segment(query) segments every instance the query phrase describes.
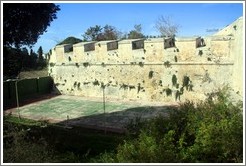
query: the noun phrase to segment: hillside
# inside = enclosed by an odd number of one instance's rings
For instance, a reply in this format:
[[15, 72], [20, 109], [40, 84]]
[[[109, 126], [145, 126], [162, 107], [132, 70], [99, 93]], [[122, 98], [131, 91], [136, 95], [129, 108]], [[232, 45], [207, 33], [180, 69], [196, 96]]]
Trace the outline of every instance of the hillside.
[[48, 72], [47, 69], [43, 69], [45, 70], [37, 70], [33, 71], [35, 70], [31, 71], [24, 71], [19, 74], [20, 79], [29, 78], [31, 78], [44, 77], [48, 76]]

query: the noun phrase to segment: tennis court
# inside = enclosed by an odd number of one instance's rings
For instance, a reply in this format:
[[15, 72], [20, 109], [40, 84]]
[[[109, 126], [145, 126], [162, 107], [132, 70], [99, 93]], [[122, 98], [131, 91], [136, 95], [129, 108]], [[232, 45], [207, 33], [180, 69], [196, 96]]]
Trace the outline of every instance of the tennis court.
[[129, 122], [138, 118], [144, 119], [153, 117], [161, 114], [166, 115], [173, 103], [160, 104], [149, 105], [151, 104], [145, 104], [134, 102], [120, 102], [116, 100], [114, 101], [107, 99], [106, 98], [105, 107], [102, 99], [98, 98], [89, 98], [91, 99], [75, 96], [71, 96], [61, 95], [50, 99], [44, 100], [26, 105], [18, 108], [7, 110], [6, 113], [10, 113], [17, 116], [19, 115], [22, 117], [31, 119], [38, 120], [48, 121], [52, 123], [56, 123], [68, 125], [70, 126], [77, 125], [99, 128], [118, 129], [124, 129]]

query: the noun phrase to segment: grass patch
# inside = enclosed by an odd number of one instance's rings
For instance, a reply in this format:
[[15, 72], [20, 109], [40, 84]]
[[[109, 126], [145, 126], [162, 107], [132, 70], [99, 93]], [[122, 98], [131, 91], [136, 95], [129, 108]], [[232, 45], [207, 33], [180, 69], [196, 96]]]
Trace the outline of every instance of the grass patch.
[[49, 124], [47, 122], [47, 127], [42, 127], [43, 123], [44, 122], [40, 122], [22, 118], [21, 119], [14, 117], [10, 116], [6, 116], [4, 119], [4, 147], [3, 145], [4, 153], [4, 162], [16, 163], [20, 163], [24, 162], [31, 163], [40, 162], [42, 163], [47, 162], [51, 163], [60, 162], [89, 162], [89, 159], [107, 151], [110, 151], [117, 147], [118, 144], [122, 142], [124, 136], [122, 135], [111, 133], [104, 134], [102, 131], [92, 130], [80, 127], [73, 127], [72, 129], [68, 129], [60, 126]]

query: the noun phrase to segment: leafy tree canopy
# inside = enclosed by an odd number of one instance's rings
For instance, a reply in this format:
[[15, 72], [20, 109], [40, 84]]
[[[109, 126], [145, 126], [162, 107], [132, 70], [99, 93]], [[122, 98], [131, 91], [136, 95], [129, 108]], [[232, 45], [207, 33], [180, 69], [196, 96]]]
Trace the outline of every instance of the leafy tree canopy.
[[136, 24], [138, 25], [134, 25], [134, 30], [131, 30], [128, 35], [128, 39], [133, 39], [144, 38], [144, 36], [141, 31], [142, 31], [142, 27], [141, 24]]
[[56, 13], [61, 9], [57, 5], [50, 3], [4, 3], [3, 6], [3, 41], [4, 46], [12, 46], [19, 47], [24, 45], [31, 46], [37, 42], [39, 36], [43, 34], [52, 21], [57, 18]]
[[98, 26], [100, 25], [96, 25], [93, 27], [88, 28], [83, 36], [84, 40], [87, 41], [94, 41], [111, 40], [115, 40], [119, 38], [120, 37], [120, 33], [114, 26], [106, 25], [104, 27]]
[[81, 42], [82, 42], [82, 40], [71, 36], [69, 37], [68, 37], [58, 44], [56, 45], [69, 44], [75, 44]]

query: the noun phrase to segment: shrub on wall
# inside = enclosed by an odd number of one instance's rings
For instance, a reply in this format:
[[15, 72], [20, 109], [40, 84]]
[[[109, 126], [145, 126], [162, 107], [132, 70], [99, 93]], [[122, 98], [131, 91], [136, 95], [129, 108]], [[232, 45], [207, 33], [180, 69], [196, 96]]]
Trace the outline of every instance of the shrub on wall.
[[54, 67], [56, 63], [51, 62], [50, 65], [50, 67]]
[[183, 87], [187, 87], [186, 88], [187, 91], [190, 83], [190, 78], [188, 76], [184, 76], [183, 79]]
[[203, 51], [201, 50], [199, 50], [198, 55], [201, 56], [203, 55]]
[[165, 91], [167, 96], [171, 96], [172, 94], [172, 90], [169, 88], [165, 89]]
[[165, 61], [164, 64], [165, 67], [170, 67], [171, 65], [169, 61]]
[[177, 56], [174, 56], [174, 57], [175, 62], [179, 61], [177, 60]]
[[173, 74], [172, 79], [172, 86], [176, 86], [177, 82], [177, 78], [175, 74]]
[[77, 87], [78, 90], [81, 90], [80, 86], [80, 82], [78, 82]]
[[139, 62], [139, 66], [142, 67], [144, 66], [144, 63], [143, 62]]
[[84, 67], [88, 67], [89, 66], [89, 62], [84, 62], [83, 65]]
[[97, 80], [96, 79], [93, 83], [94, 86], [100, 85], [99, 81]]
[[154, 71], [149, 71], [149, 78], [150, 80], [153, 76]]

